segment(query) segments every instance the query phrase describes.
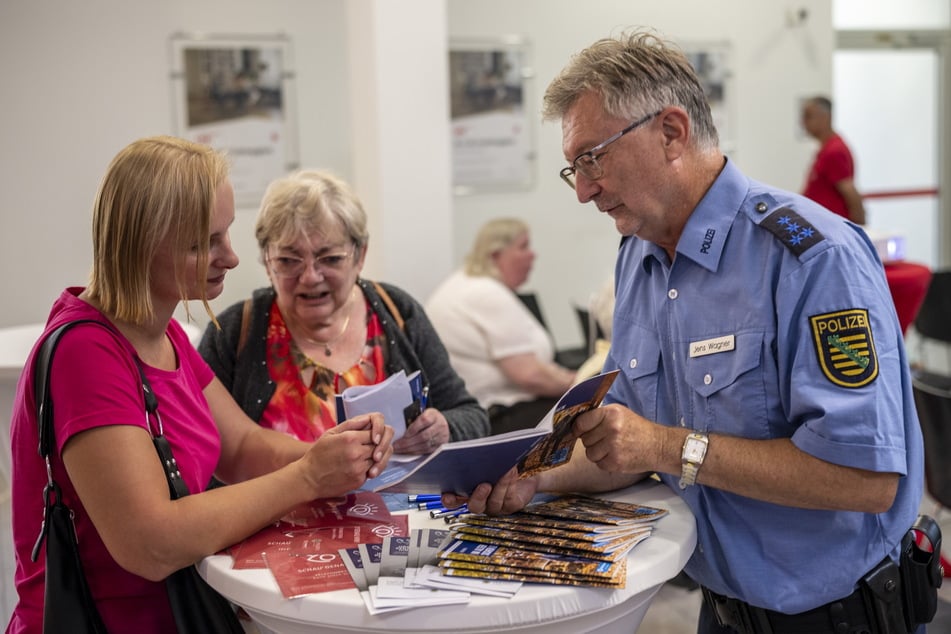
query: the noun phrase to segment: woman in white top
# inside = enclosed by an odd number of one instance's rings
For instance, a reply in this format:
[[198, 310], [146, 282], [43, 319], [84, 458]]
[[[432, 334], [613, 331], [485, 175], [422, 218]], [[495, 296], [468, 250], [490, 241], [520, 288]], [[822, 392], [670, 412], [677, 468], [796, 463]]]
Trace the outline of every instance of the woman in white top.
[[530, 247], [529, 230], [525, 223], [516, 219], [502, 218], [490, 221], [481, 228], [461, 270], [454, 273], [437, 288], [426, 305], [426, 311], [449, 353], [451, 363], [456, 371], [465, 381], [468, 389], [489, 412], [493, 434], [535, 426], [573, 382], [575, 372], [554, 363], [554, 347], [549, 334], [514, 292], [528, 279], [535, 256]]

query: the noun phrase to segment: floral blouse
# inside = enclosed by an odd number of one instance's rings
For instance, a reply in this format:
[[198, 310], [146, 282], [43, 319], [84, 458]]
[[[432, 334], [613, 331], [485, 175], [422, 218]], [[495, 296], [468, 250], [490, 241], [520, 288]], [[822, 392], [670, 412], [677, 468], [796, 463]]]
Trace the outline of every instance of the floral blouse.
[[367, 340], [358, 362], [343, 373], [336, 373], [304, 354], [291, 337], [276, 302], [271, 305], [267, 335], [266, 362], [276, 389], [260, 421], [260, 425], [279, 431], [305, 441], [313, 441], [338, 423], [334, 396], [350, 386], [377, 384], [385, 379], [386, 344], [384, 334], [378, 317], [366, 302]]

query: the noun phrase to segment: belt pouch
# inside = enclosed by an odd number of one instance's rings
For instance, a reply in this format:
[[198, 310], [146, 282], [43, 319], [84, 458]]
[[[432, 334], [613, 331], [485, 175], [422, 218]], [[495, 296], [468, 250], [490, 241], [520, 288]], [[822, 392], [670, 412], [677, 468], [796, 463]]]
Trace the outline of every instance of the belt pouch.
[[899, 567], [887, 557], [862, 578], [860, 585], [865, 601], [866, 607], [873, 622], [878, 625], [877, 634], [908, 634], [902, 607], [903, 599]]
[[[919, 515], [915, 523], [903, 539], [900, 560], [901, 583], [904, 595], [905, 619], [909, 631], [913, 631], [920, 624], [932, 622], [937, 609], [937, 590], [942, 584], [942, 574], [939, 557], [941, 546], [941, 531], [934, 519], [926, 515]], [[930, 551], [919, 546], [917, 535], [921, 535], [929, 541]]]

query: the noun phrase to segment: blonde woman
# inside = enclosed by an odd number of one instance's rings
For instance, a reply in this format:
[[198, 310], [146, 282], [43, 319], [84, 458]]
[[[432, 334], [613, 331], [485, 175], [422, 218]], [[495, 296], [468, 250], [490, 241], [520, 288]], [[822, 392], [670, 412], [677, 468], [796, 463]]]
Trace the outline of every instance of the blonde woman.
[[[201, 300], [205, 305], [221, 293], [227, 272], [238, 264], [228, 233], [234, 218], [234, 196], [225, 157], [205, 146], [172, 137], [153, 137], [131, 143], [114, 158], [101, 184], [93, 215], [93, 269], [88, 287], [67, 288], [54, 303], [41, 341], [61, 324], [81, 320], [97, 321], [78, 325], [63, 335], [50, 367], [55, 445], [51, 451], [52, 474], [73, 514], [79, 552], [97, 608], [110, 634], [162, 634], [176, 631], [164, 580], [172, 573], [249, 536], [301, 504], [316, 498], [340, 496], [379, 474], [390, 458], [393, 431], [378, 414], [346, 421], [311, 445], [260, 427], [247, 418], [171, 316], [182, 300]], [[38, 634], [43, 628], [45, 549], [34, 563], [30, 555], [43, 519], [47, 467], [37, 453], [37, 418], [33, 392], [35, 347], [21, 377], [11, 419], [13, 533], [16, 556], [15, 584], [19, 598], [6, 634]], [[164, 432], [191, 495], [173, 500], [152, 436]], [[146, 417], [139, 365], [159, 402], [161, 429], [154, 417]], [[204, 492], [212, 475], [234, 485]]]
[[535, 257], [530, 245], [529, 227], [519, 219], [499, 218], [488, 222], [481, 228], [465, 261], [464, 268], [454, 273], [439, 286], [426, 304], [426, 310], [448, 350], [453, 366], [466, 382], [468, 388], [488, 411], [493, 435], [536, 425], [573, 382], [575, 373], [554, 361], [554, 346], [548, 333], [517, 296], [516, 290], [528, 280]]

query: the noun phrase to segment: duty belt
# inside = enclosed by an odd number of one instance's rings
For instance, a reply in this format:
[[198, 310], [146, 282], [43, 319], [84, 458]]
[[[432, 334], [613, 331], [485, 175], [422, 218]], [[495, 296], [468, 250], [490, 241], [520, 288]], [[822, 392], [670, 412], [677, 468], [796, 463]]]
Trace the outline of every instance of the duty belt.
[[729, 626], [741, 634], [867, 634], [874, 631], [860, 590], [858, 589], [846, 597], [798, 614], [788, 614], [756, 607], [735, 599], [726, 597], [713, 592], [705, 587], [701, 587], [704, 600], [713, 612], [720, 626]]

